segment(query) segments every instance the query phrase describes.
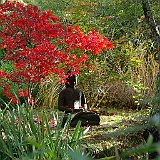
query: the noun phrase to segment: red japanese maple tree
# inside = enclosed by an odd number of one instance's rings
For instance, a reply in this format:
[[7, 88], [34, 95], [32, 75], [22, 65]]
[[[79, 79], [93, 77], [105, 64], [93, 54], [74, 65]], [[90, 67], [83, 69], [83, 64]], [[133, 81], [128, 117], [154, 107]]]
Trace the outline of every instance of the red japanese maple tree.
[[[10, 74], [5, 73], [0, 69], [0, 78], [7, 78], [12, 82], [21, 83], [22, 81], [26, 83], [40, 83], [42, 79], [49, 75], [52, 72], [56, 74], [61, 78], [65, 78], [66, 74], [65, 73], [66, 67], [73, 71], [74, 74], [78, 73], [80, 68], [85, 66], [85, 64], [88, 60], [88, 54], [92, 53], [96, 55], [104, 50], [111, 49], [113, 44], [106, 38], [102, 36], [96, 31], [91, 31], [86, 35], [76, 26], [67, 26], [63, 25], [61, 21], [54, 15], [49, 11], [40, 11], [37, 6], [33, 6], [29, 5], [25, 6], [17, 2], [11, 2], [7, 1], [0, 5], [0, 38], [1, 36], [0, 46], [4, 51], [4, 56], [3, 61], [12, 61], [14, 65], [14, 71]], [[9, 88], [10, 84], [4, 86], [5, 92], [8, 97], [12, 99], [16, 98], [9, 92]], [[23, 92], [21, 90], [19, 96], [21, 96]], [[27, 96], [27, 92], [23, 93]]]

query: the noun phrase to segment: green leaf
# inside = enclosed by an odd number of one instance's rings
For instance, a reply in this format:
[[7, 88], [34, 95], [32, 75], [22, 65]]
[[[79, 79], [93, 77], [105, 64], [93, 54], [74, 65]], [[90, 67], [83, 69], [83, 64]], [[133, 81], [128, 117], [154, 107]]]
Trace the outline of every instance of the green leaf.
[[150, 133], [149, 136], [147, 140], [147, 144], [149, 145], [153, 143], [153, 137]]

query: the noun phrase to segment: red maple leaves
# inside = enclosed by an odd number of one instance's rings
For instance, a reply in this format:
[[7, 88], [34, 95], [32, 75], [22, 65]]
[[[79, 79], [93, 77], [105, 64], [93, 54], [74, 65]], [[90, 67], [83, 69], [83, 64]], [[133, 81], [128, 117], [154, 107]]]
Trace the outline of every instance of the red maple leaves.
[[[112, 43], [106, 38], [102, 36], [96, 31], [90, 31], [87, 36], [76, 26], [65, 26], [60, 22], [58, 18], [49, 11], [40, 11], [37, 6], [33, 6], [29, 5], [25, 6], [17, 2], [7, 2], [0, 4], [0, 23], [1, 27], [0, 34], [1, 39], [0, 44], [1, 48], [5, 49], [5, 58], [2, 60], [4, 61], [8, 60], [13, 62], [14, 66], [14, 71], [8, 76], [10, 81], [13, 81], [17, 83], [21, 83], [22, 81], [26, 83], [38, 83], [52, 72], [58, 75], [62, 78], [66, 77], [65, 72], [66, 68], [72, 69], [74, 73], [78, 73], [80, 68], [85, 66], [85, 64], [88, 60], [88, 53], [98, 54], [105, 50], [112, 48]], [[0, 78], [6, 77], [7, 73], [0, 71]], [[8, 90], [6, 95], [10, 96]]]

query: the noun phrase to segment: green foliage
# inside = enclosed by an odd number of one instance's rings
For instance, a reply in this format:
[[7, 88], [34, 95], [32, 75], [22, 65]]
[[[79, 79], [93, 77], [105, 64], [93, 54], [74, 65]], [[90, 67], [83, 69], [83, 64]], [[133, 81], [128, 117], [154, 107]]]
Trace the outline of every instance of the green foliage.
[[136, 25], [143, 14], [143, 12], [141, 6], [141, 1], [139, 0], [133, 1], [133, 3], [130, 3], [130, 1], [122, 0], [113, 0], [115, 1], [109, 0], [84, 0], [80, 1], [76, 0], [67, 0], [63, 1], [63, 0], [58, 1], [54, 0], [45, 1], [41, 0], [33, 1], [35, 0], [29, 0], [25, 2], [27, 2], [35, 4], [39, 6], [42, 10], [46, 10], [50, 9], [54, 14], [61, 16], [64, 20], [70, 24], [80, 26], [81, 29], [86, 32], [92, 29], [96, 29], [101, 31], [111, 37], [113, 36], [118, 38], [127, 34], [129, 35], [133, 33], [134, 33]]
[[110, 107], [116, 107], [120, 108], [124, 107], [131, 108], [137, 105], [142, 106], [146, 108], [148, 103], [146, 100], [153, 96], [155, 92], [155, 82], [158, 71], [158, 65], [154, 59], [154, 56], [148, 51], [148, 47], [147, 43], [143, 43], [135, 48], [133, 44], [129, 40], [121, 49], [120, 47], [110, 52], [106, 52], [102, 55], [93, 61], [92, 65], [96, 66], [90, 70], [86, 70], [78, 77], [78, 85], [85, 91], [88, 102], [88, 106], [91, 107], [101, 108], [101, 110], [105, 110]]
[[6, 72], [10, 74], [13, 73], [14, 65], [13, 67], [13, 62], [9, 61], [4, 61], [6, 62], [2, 61], [4, 62], [1, 61], [1, 65], [0, 63], [1, 69], [5, 72]]
[[52, 108], [52, 109], [57, 107], [58, 94], [62, 88], [63, 87], [59, 82], [59, 81], [58, 77], [54, 74], [50, 74], [47, 78], [43, 80], [41, 84], [39, 85], [39, 89], [37, 95], [36, 94], [36, 98], [40, 103], [42, 107], [43, 105], [43, 108]]
[[130, 81], [126, 84], [130, 87], [133, 88], [133, 89], [135, 92], [133, 96], [133, 100], [134, 99], [136, 104], [139, 106], [141, 103], [142, 105], [143, 97], [142, 92], [146, 90], [147, 90], [147, 87], [146, 89], [142, 83], [141, 83], [140, 79], [140, 75], [138, 75], [137, 80], [136, 82], [132, 82]]
[[[80, 121], [77, 125], [74, 131], [70, 131], [69, 123], [70, 121], [70, 117], [62, 129], [61, 126], [62, 116], [60, 119], [56, 119], [55, 122], [58, 121], [58, 125], [53, 128], [51, 128], [49, 119], [51, 119], [54, 123], [54, 115], [50, 114], [50, 118], [47, 113], [41, 112], [35, 112], [24, 107], [26, 106], [18, 106], [19, 110], [12, 110], [14, 111], [6, 110], [0, 111], [1, 118], [0, 129], [1, 134], [0, 139], [0, 143], [1, 147], [0, 152], [0, 159], [30, 159], [60, 159], [69, 160], [73, 156], [72, 152], [80, 150], [81, 143], [80, 139], [81, 139], [83, 134], [83, 130], [80, 126]], [[34, 122], [34, 118], [38, 118], [38, 122]]]
[[160, 24], [160, 12], [159, 7], [160, 9], [160, 5], [159, 1], [155, 0], [150, 1], [152, 0], [148, 1], [150, 2], [151, 9], [153, 13], [154, 18], [155, 18], [157, 24]]
[[54, 14], [58, 16], [63, 16], [64, 14], [64, 10], [65, 12], [66, 6], [68, 6], [70, 4], [70, 0], [66, 1], [66, 0], [63, 1], [63, 0], [58, 1], [54, 0], [47, 0], [49, 1], [41, 0], [25, 0], [26, 3], [37, 5], [41, 10], [51, 10]]
[[[120, 156], [123, 158], [128, 157], [132, 155], [141, 155], [147, 153], [149, 153], [158, 152], [158, 151], [160, 148], [160, 144], [159, 140], [158, 142], [153, 142], [153, 136], [154, 135], [150, 134], [145, 144], [142, 144], [136, 147], [137, 148], [132, 148], [127, 151], [122, 153]], [[151, 128], [153, 127], [157, 129], [159, 133], [160, 129], [159, 131], [160, 123], [160, 116], [156, 115], [154, 115], [154, 116], [148, 119], [148, 123], [142, 126], [139, 127], [141, 127], [140, 131], [144, 131], [145, 127], [147, 130], [147, 128]], [[131, 128], [135, 129], [134, 132], [138, 130], [134, 127]], [[157, 160], [160, 158], [160, 157], [157, 157]], [[154, 136], [156, 136], [155, 134]]]
[[[3, 49], [0, 49], [0, 61], [3, 57]], [[0, 41], [1, 41], [1, 40], [0, 39]]]

